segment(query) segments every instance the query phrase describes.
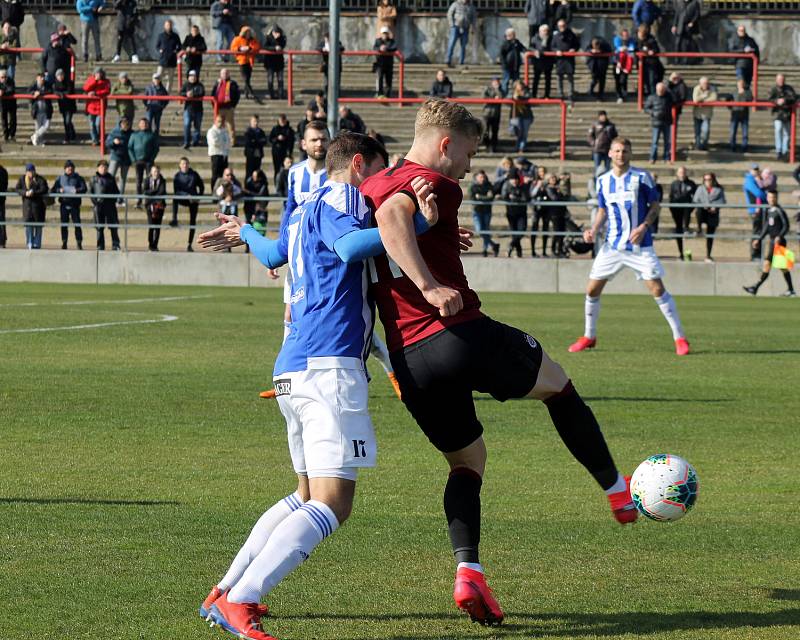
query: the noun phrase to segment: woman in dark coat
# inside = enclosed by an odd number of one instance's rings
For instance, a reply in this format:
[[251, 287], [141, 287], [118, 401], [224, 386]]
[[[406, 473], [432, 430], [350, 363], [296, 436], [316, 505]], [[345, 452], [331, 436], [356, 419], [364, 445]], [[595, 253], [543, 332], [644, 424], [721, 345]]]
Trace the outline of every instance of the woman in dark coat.
[[36, 173], [35, 165], [29, 163], [26, 167], [25, 174], [19, 178], [15, 189], [22, 199], [22, 208], [23, 220], [28, 223], [38, 223], [34, 225], [25, 225], [26, 242], [28, 249], [41, 249], [41, 244], [43, 227], [39, 225], [45, 222], [47, 204], [46, 198], [50, 190], [45, 179]]
[[[150, 170], [150, 174], [145, 182], [143, 194], [146, 196], [162, 196], [166, 195], [166, 181], [160, 171], [160, 167], [154, 163]], [[148, 199], [146, 203], [146, 207], [148, 218], [148, 224], [152, 226], [160, 226], [162, 222], [166, 205], [165, 199]], [[158, 244], [160, 236], [160, 228], [148, 228], [148, 243], [150, 251], [158, 251]]]

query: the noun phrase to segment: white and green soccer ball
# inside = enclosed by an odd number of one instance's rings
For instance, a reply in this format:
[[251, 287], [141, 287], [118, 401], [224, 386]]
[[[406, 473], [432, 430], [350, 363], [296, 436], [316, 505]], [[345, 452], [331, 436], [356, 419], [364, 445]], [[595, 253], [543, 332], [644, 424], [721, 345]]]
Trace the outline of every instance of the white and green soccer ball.
[[699, 481], [696, 471], [690, 463], [681, 457], [670, 454], [658, 454], [649, 457], [638, 466], [631, 478], [630, 490], [633, 501], [640, 513], [653, 520], [671, 522], [682, 518], [695, 504], [699, 488]]

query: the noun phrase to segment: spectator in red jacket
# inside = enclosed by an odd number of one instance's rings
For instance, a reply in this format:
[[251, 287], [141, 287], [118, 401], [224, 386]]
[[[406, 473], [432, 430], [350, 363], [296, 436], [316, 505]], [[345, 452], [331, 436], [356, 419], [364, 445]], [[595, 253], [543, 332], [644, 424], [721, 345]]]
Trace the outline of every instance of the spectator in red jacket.
[[102, 101], [110, 94], [111, 88], [110, 83], [107, 79], [103, 67], [97, 67], [94, 71], [93, 75], [88, 78], [83, 86], [83, 92], [99, 99], [86, 101], [86, 110], [90, 123], [90, 129], [92, 145], [97, 146], [100, 140], [100, 118], [102, 110]]

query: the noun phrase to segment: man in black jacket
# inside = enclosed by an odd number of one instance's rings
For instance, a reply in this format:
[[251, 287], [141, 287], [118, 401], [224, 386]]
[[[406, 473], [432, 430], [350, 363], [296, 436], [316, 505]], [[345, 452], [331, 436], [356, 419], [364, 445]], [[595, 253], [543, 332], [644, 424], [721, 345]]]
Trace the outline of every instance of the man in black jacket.
[[288, 120], [286, 114], [280, 114], [277, 123], [271, 130], [268, 140], [272, 147], [271, 149], [274, 175], [279, 171], [283, 163], [283, 159], [291, 154], [295, 142], [294, 132]]
[[385, 26], [381, 28], [380, 35], [375, 41], [373, 45], [373, 49], [380, 54], [387, 54], [385, 55], [377, 55], [374, 65], [374, 70], [377, 74], [376, 87], [376, 93], [375, 97], [390, 97], [392, 86], [394, 59], [394, 55], [388, 55], [394, 53], [397, 49], [397, 45], [388, 27]]
[[[490, 103], [483, 106], [484, 124], [484, 136], [483, 143], [493, 152], [497, 152], [498, 134], [501, 116], [501, 111], [502, 105], [498, 103]], [[489, 85], [484, 91], [483, 97], [493, 99], [502, 99], [506, 95], [502, 88], [499, 77], [494, 77]]]
[[339, 126], [340, 130], [350, 131], [356, 133], [363, 134], [367, 134], [367, 128], [362, 118], [348, 107], [342, 104], [339, 108]]
[[[560, 97], [568, 101], [570, 109], [572, 108], [574, 90], [575, 57], [571, 56], [564, 56], [563, 54], [579, 51], [580, 43], [574, 32], [567, 25], [567, 23], [563, 18], [557, 22], [557, 32], [553, 35], [552, 44], [553, 49], [557, 54], [556, 71], [558, 78]], [[564, 90], [564, 79], [568, 84], [568, 89], [566, 94]]]
[[[287, 41], [286, 37], [280, 26], [276, 23], [271, 28], [265, 39], [264, 45], [263, 49], [275, 53], [264, 56], [264, 65], [267, 77], [268, 92], [271, 99], [281, 99], [284, 95], [284, 79], [283, 72], [285, 64], [283, 53], [286, 47]], [[277, 80], [277, 93], [274, 88], [276, 78]]]
[[[117, 209], [116, 198], [92, 198], [94, 213], [94, 221], [97, 226], [97, 250], [105, 250], [104, 225], [109, 224], [113, 250], [120, 250], [120, 241], [117, 227], [119, 223]], [[96, 174], [90, 179], [89, 192], [94, 195], [119, 195], [119, 190], [113, 177], [108, 171], [108, 163], [105, 159], [98, 161]]]
[[[0, 196], [0, 248], [5, 248], [7, 243], [7, 235], [5, 223], [6, 217], [6, 196]], [[0, 193], [8, 192], [8, 171], [0, 164]]]
[[552, 51], [552, 36], [549, 25], [543, 23], [538, 30], [538, 34], [530, 41], [531, 49], [535, 54], [534, 63], [534, 75], [531, 93], [531, 97], [537, 98], [539, 84], [542, 74], [545, 79], [544, 93], [543, 97], [549, 100], [551, 91], [552, 70], [554, 65], [554, 58], [545, 54]]
[[44, 146], [43, 138], [45, 134], [49, 129], [53, 113], [52, 101], [45, 98], [50, 89], [46, 83], [44, 74], [39, 73], [29, 90], [33, 97], [31, 100], [31, 116], [35, 123], [35, 129], [30, 139], [30, 144], [37, 146]]
[[74, 85], [62, 69], [57, 69], [54, 81], [51, 88], [53, 93], [59, 96], [58, 103], [60, 113], [62, 117], [64, 128], [64, 145], [77, 139], [76, 131], [73, 122], [74, 115], [77, 111], [77, 104], [74, 99], [67, 97], [70, 94], [74, 93]]
[[[4, 141], [15, 139], [17, 126], [17, 101], [14, 99], [0, 99], [0, 113], [2, 120]], [[14, 80], [8, 76], [7, 70], [0, 68], [0, 98], [4, 96], [12, 96], [16, 93], [16, 89]]]
[[264, 147], [269, 143], [266, 134], [259, 125], [259, 115], [252, 115], [250, 119], [250, 126], [245, 130], [244, 137], [244, 154], [246, 161], [246, 176], [251, 176], [253, 172], [261, 169], [264, 152]]
[[[610, 61], [610, 55], [612, 51], [611, 45], [603, 38], [593, 37], [587, 50], [592, 56], [587, 58], [586, 63], [591, 75], [591, 82], [589, 92], [590, 96], [594, 96], [596, 100], [602, 101], [604, 97], [607, 73]], [[595, 88], [597, 88], [597, 93], [595, 94]]]
[[[72, 197], [63, 197], [59, 199], [60, 209], [62, 249], [67, 249], [68, 237], [68, 225], [71, 219], [75, 228], [74, 232], [78, 250], [82, 249], [82, 241], [83, 237], [81, 225], [80, 213], [81, 199]], [[50, 193], [67, 194], [82, 194], [87, 192], [87, 186], [85, 181], [75, 170], [75, 165], [71, 160], [67, 160], [64, 165], [64, 173], [56, 179]]]
[[665, 162], [670, 161], [672, 113], [673, 99], [671, 94], [667, 91], [666, 86], [663, 82], [658, 82], [654, 93], [647, 97], [643, 110], [651, 116], [651, 132], [652, 136], [650, 152], [650, 163], [655, 164], [657, 157], [659, 137], [663, 137], [664, 145], [664, 153], [663, 158]]
[[785, 82], [785, 75], [777, 74], [775, 80], [775, 85], [770, 91], [767, 100], [773, 103], [772, 113], [774, 122], [775, 153], [778, 160], [788, 153], [789, 149], [791, 115], [797, 100], [797, 95], [793, 88]]
[[[772, 261], [777, 247], [787, 247], [786, 236], [789, 231], [789, 221], [786, 212], [778, 203], [778, 192], [774, 189], [769, 189], [767, 193], [767, 204], [769, 205], [764, 214], [766, 224], [764, 225], [759, 238], [752, 241], [754, 247], [759, 244], [769, 235], [770, 239], [768, 252], [764, 259], [763, 270], [758, 282], [753, 285], [743, 287], [746, 292], [755, 296], [758, 290], [768, 277], [772, 266]], [[786, 268], [781, 268], [788, 290], [782, 295], [786, 297], [796, 297], [790, 271]]]
[[514, 28], [508, 28], [505, 32], [505, 39], [500, 50], [500, 62], [503, 73], [501, 86], [504, 92], [508, 92], [509, 84], [512, 84], [518, 80], [520, 76], [520, 72], [523, 62], [523, 55], [527, 50], [525, 46], [517, 39]]
[[170, 92], [171, 80], [171, 69], [177, 68], [177, 55], [181, 50], [182, 45], [179, 36], [173, 29], [173, 24], [171, 20], [165, 20], [163, 30], [156, 42], [156, 48], [159, 53], [159, 63], [156, 73], [161, 76], [164, 85], [168, 93]]
[[19, 29], [24, 20], [25, 15], [24, 6], [20, 0], [3, 0], [0, 3], [0, 24], [7, 22], [12, 26]]
[[199, 196], [204, 194], [205, 186], [201, 177], [190, 165], [188, 158], [182, 157], [179, 162], [179, 171], [175, 173], [173, 180], [173, 192], [176, 197], [173, 201], [173, 213], [170, 227], [178, 227], [178, 212], [179, 206], [185, 206], [189, 208], [190, 222], [187, 251], [193, 252], [192, 245], [195, 233], [195, 228], [199, 206], [199, 200], [179, 200], [177, 196]]
[[[669, 195], [669, 202], [677, 204], [689, 204], [693, 202], [694, 193], [698, 186], [689, 178], [686, 167], [682, 166], [676, 170], [676, 179], [671, 183]], [[690, 229], [692, 207], [670, 207], [670, 211], [675, 224], [675, 234], [679, 236], [676, 239], [681, 260], [685, 260], [682, 234], [686, 230]]]
[[[183, 93], [185, 97], [191, 99], [184, 102], [183, 123], [183, 129], [184, 149], [189, 149], [191, 145], [199, 146], [201, 137], [203, 113], [203, 101], [199, 99], [205, 96], [204, 86], [199, 82], [197, 71], [190, 70], [187, 83], [183, 88]], [[194, 134], [190, 133], [193, 126]]]
[[25, 174], [19, 178], [15, 189], [22, 199], [22, 210], [23, 218], [26, 223], [34, 223], [25, 225], [26, 244], [28, 249], [41, 249], [43, 226], [45, 221], [47, 205], [46, 197], [49, 192], [49, 188], [45, 179], [37, 173], [34, 165], [30, 163], [26, 165]]
[[[728, 41], [728, 51], [732, 53], [747, 54], [754, 54], [756, 60], [760, 59], [760, 51], [758, 45], [754, 39], [747, 33], [744, 25], [738, 25], [736, 32]], [[752, 80], [754, 65], [752, 57], [736, 58], [736, 75], [737, 79], [744, 79], [748, 88]]]
[[187, 78], [190, 71], [194, 70], [199, 78], [203, 62], [203, 55], [207, 50], [207, 45], [198, 25], [194, 24], [191, 27], [190, 32], [185, 38], [182, 44], [182, 49], [184, 52], [184, 63], [186, 68]]
[[137, 0], [114, 0], [114, 8], [117, 12], [117, 20], [116, 24], [117, 34], [117, 47], [115, 55], [111, 62], [119, 62], [121, 58], [121, 53], [126, 40], [129, 45], [127, 49], [131, 56], [131, 63], [139, 63], [139, 58], [137, 52], [135, 40], [135, 31], [138, 21], [138, 13]]
[[56, 32], [50, 36], [50, 45], [44, 50], [41, 60], [41, 68], [45, 76], [46, 83], [52, 83], [55, 78], [56, 71], [60, 69], [69, 74], [71, 63], [71, 57], [70, 52], [63, 47], [61, 39]]
[[540, 26], [544, 24], [548, 24], [550, 15], [552, 11], [552, 3], [548, 0], [526, 0], [526, 2], [524, 10], [527, 16], [529, 31], [528, 41], [531, 42], [538, 32]]
[[[691, 52], [696, 50], [694, 36], [699, 33], [700, 5], [700, 0], [676, 0], [674, 7], [675, 11], [672, 24], [671, 31], [675, 39], [674, 47], [674, 51], [681, 52]], [[696, 61], [701, 62], [701, 59], [685, 59], [675, 58], [675, 64], [688, 64]]]

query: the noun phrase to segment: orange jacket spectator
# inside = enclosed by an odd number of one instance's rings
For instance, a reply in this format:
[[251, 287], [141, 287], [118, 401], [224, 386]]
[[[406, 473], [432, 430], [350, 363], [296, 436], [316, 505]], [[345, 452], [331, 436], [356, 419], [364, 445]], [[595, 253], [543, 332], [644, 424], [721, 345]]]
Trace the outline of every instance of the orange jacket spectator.
[[245, 65], [253, 66], [257, 53], [260, 49], [260, 42], [253, 35], [252, 30], [245, 25], [231, 43], [231, 51], [234, 52], [237, 62], [240, 66]]
[[[105, 98], [110, 94], [111, 90], [110, 82], [106, 79], [104, 69], [98, 68], [93, 75], [88, 78], [83, 86], [83, 92], [87, 94], [93, 93], [98, 98]], [[101, 100], [88, 100], [86, 103], [86, 112], [91, 115], [101, 115]]]

